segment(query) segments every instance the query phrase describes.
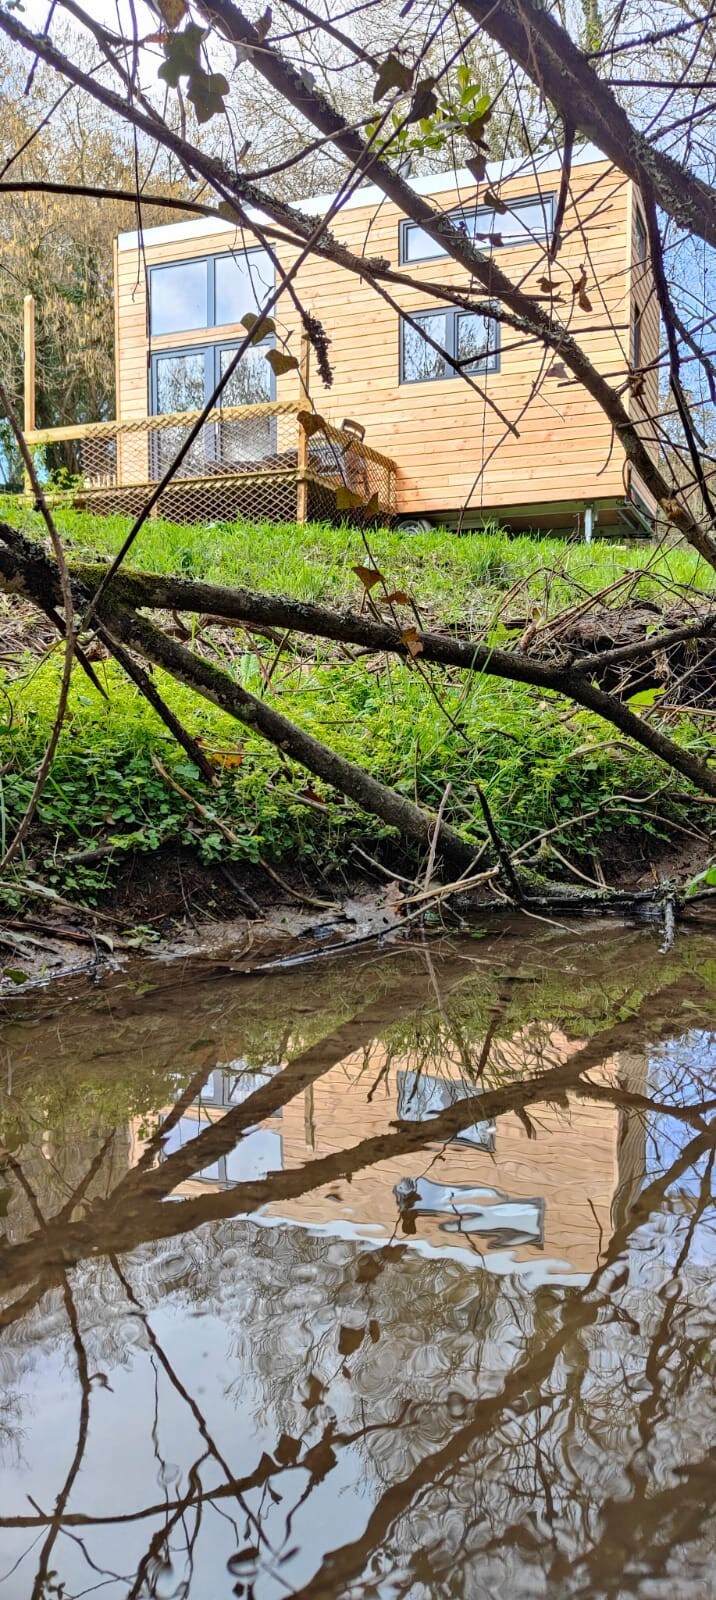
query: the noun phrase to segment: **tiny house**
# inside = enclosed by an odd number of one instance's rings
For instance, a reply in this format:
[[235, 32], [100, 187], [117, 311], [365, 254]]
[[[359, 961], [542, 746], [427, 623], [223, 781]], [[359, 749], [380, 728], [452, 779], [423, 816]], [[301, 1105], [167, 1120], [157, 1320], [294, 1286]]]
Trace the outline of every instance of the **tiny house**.
[[[333, 382], [325, 388], [310, 358], [294, 299], [284, 289], [274, 309], [275, 331], [244, 354], [185, 458], [161, 509], [180, 518], [247, 514], [299, 520], [361, 504], [410, 528], [434, 522], [462, 530], [494, 520], [512, 528], [649, 533], [656, 504], [632, 471], [604, 413], [552, 352], [502, 323], [450, 302], [449, 294], [470, 287], [469, 275], [374, 187], [363, 184], [331, 216], [330, 231], [357, 256], [379, 257], [413, 282], [387, 284], [385, 298], [357, 274], [315, 255], [301, 263], [294, 282], [298, 300], [326, 332]], [[259, 241], [227, 222], [200, 217], [118, 237], [115, 251], [116, 423], [83, 430], [83, 484], [95, 503], [116, 504], [120, 488], [128, 506], [160, 478], [246, 336], [242, 318], [265, 303], [275, 284], [274, 263]], [[651, 450], [658, 407], [659, 318], [647, 255], [646, 231], [635, 186], [590, 146], [575, 153], [558, 257], [548, 263], [561, 179], [560, 155], [500, 164], [479, 186], [466, 170], [415, 178], [413, 187], [456, 221], [521, 288], [549, 306], [548, 273], [557, 287], [556, 312], [603, 375], [625, 394]], [[318, 218], [330, 211], [330, 195], [299, 202], [300, 211]], [[298, 368], [267, 359], [272, 345], [299, 358]], [[282, 267], [295, 263], [295, 246], [272, 244]], [[304, 425], [311, 408], [324, 420], [316, 431]], [[643, 374], [639, 384], [627, 381], [635, 367]]]

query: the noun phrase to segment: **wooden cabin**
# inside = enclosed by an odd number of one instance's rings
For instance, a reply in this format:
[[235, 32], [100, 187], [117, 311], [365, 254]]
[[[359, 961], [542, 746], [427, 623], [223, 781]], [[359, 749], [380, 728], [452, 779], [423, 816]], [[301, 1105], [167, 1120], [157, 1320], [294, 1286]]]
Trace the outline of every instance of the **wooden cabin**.
[[[475, 1123], [411, 1153], [378, 1154], [387, 1130], [428, 1120], [476, 1092], [455, 1046], [436, 1057], [429, 1072], [410, 1052], [393, 1059], [380, 1040], [346, 1057], [227, 1149], [213, 1164], [182, 1180], [173, 1192], [175, 1198], [196, 1198], [212, 1190], [273, 1178], [280, 1191], [282, 1174], [299, 1173], [314, 1162], [336, 1157], [336, 1174], [322, 1184], [273, 1200], [270, 1180], [261, 1214], [313, 1227], [349, 1226], [360, 1237], [414, 1239], [439, 1251], [464, 1250], [489, 1267], [491, 1259], [506, 1261], [582, 1273], [594, 1272], [613, 1230], [623, 1222], [642, 1183], [646, 1165], [646, 1133], [642, 1114], [576, 1095], [561, 1104], [539, 1103], [525, 1116], [509, 1110], [495, 1120]], [[253, 1072], [240, 1060], [212, 1072], [202, 1092], [162, 1142], [162, 1159], [188, 1144], [269, 1080], [270, 1073]], [[500, 1068], [522, 1079], [538, 1068], [540, 1060], [569, 1059], [582, 1045], [556, 1029], [547, 1037], [522, 1034], [499, 1046]], [[644, 1055], [620, 1053], [609, 1058], [594, 1075], [599, 1084], [644, 1092], [647, 1066]], [[138, 1120], [129, 1129], [129, 1165], [136, 1165], [171, 1108], [165, 1107], [151, 1128]], [[350, 1153], [359, 1142], [366, 1162], [346, 1180], [341, 1177], [341, 1155]], [[371, 1097], [369, 1084], [381, 1086]]]
[[[467, 529], [493, 520], [512, 528], [649, 533], [657, 507], [633, 472], [601, 409], [553, 354], [501, 323], [462, 310], [428, 292], [427, 284], [460, 289], [468, 276], [374, 187], [363, 185], [330, 218], [331, 231], [358, 256], [380, 257], [417, 279], [417, 288], [388, 283], [385, 299], [356, 274], [313, 255], [300, 267], [294, 284], [302, 304], [322, 325], [330, 341], [331, 388], [310, 368], [298, 312], [286, 290], [276, 303], [276, 332], [244, 356], [161, 508], [169, 516], [226, 518], [242, 511], [279, 520], [326, 515], [360, 504], [413, 527], [427, 521]], [[275, 283], [273, 262], [260, 243], [231, 224], [200, 217], [118, 237], [116, 244], [116, 425], [102, 424], [83, 441], [84, 485], [115, 509], [117, 485], [137, 500], [160, 477], [187, 432], [187, 416], [205, 403], [245, 335], [242, 317], [265, 302]], [[558, 312], [600, 371], [621, 389], [634, 366], [644, 371], [641, 396], [625, 391], [636, 416], [658, 412], [659, 317], [647, 257], [647, 234], [634, 184], [589, 146], [575, 153], [560, 250], [550, 276], [559, 287]], [[413, 188], [459, 222], [516, 283], [549, 304], [544, 285], [562, 172], [559, 155], [491, 167], [481, 186], [465, 170], [413, 179]], [[300, 359], [300, 368], [276, 373], [266, 357], [271, 345]], [[307, 435], [299, 416], [312, 407], [329, 426]], [[331, 196], [299, 202], [303, 214], [326, 215]], [[282, 266], [296, 260], [292, 246], [274, 245]]]

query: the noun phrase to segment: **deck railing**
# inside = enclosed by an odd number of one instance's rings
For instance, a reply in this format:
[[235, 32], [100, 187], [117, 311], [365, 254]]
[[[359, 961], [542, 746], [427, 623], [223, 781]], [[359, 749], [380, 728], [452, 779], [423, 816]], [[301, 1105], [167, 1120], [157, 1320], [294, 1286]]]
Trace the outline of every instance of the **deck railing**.
[[[343, 429], [315, 417], [292, 402], [217, 408], [209, 413], [179, 468], [159, 497], [154, 514], [181, 521], [229, 521], [242, 516], [301, 522], [365, 509], [369, 515], [388, 516], [395, 510], [396, 468], [391, 459], [365, 445], [355, 423]], [[192, 427], [202, 416], [197, 410], [125, 421], [111, 421], [27, 431], [26, 438], [33, 450], [45, 449], [47, 491], [53, 501], [93, 510], [136, 515], [150, 493], [162, 479]]]

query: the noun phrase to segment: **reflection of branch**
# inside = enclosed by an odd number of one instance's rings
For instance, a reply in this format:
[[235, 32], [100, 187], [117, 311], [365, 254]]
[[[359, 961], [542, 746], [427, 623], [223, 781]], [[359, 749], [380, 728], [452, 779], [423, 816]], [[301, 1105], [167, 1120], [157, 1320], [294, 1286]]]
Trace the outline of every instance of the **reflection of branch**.
[[205, 1418], [197, 1403], [175, 1371], [152, 1327], [149, 1319], [115, 1256], [111, 1253], [108, 1259], [136, 1315], [140, 1319], [151, 1348], [173, 1387], [190, 1410], [202, 1438], [207, 1448], [207, 1452], [219, 1465], [245, 1513], [254, 1525], [259, 1542], [267, 1542], [260, 1523], [244, 1499], [241, 1491], [236, 1486], [236, 1479], [226, 1459], [210, 1434]]
[[360, 1538], [327, 1554], [316, 1576], [295, 1593], [297, 1600], [317, 1600], [321, 1597], [346, 1592], [352, 1580], [362, 1572], [370, 1556], [381, 1546], [398, 1518], [405, 1515], [419, 1493], [433, 1484], [443, 1472], [450, 1471], [485, 1432], [530, 1395], [534, 1407], [541, 1406], [544, 1384], [574, 1334], [594, 1324], [612, 1292], [610, 1278], [602, 1289], [603, 1280], [627, 1247], [630, 1235], [662, 1201], [670, 1186], [712, 1148], [716, 1134], [715, 1126], [693, 1138], [668, 1171], [645, 1188], [629, 1219], [614, 1234], [603, 1259], [578, 1297], [565, 1300], [561, 1327], [536, 1350], [530, 1352], [510, 1374], [499, 1393], [473, 1403], [470, 1421], [450, 1436], [442, 1447], [421, 1460], [409, 1475], [391, 1486], [372, 1512]]
[[81, 1392], [78, 1432], [74, 1454], [63, 1486], [57, 1497], [55, 1509], [47, 1536], [42, 1548], [31, 1600], [42, 1600], [46, 1593], [50, 1555], [62, 1526], [63, 1515], [82, 1462], [87, 1442], [90, 1406], [90, 1380], [86, 1353], [80, 1332], [75, 1305], [66, 1275], [64, 1279], [63, 1296], [75, 1351], [77, 1373]]
[[[376, 1016], [380, 1008], [385, 1023], [385, 996], [319, 1044], [302, 1053], [282, 1072], [133, 1187], [130, 1174], [101, 1208], [95, 1207], [90, 1218], [53, 1231], [52, 1223], [26, 1241], [0, 1253], [0, 1264], [6, 1286], [10, 1288], [28, 1274], [55, 1274], [58, 1249], [67, 1265], [99, 1252], [128, 1251], [138, 1243], [172, 1237], [208, 1222], [254, 1211], [267, 1204], [285, 1202], [382, 1162], [455, 1138], [464, 1128], [577, 1090], [582, 1096], [662, 1113], [691, 1126], [703, 1127], [701, 1106], [675, 1107], [614, 1087], [593, 1086], [583, 1077], [626, 1043], [633, 1046], [635, 1016], [599, 1032], [571, 1058], [524, 1081], [520, 1080], [458, 1100], [427, 1121], [400, 1125], [394, 1133], [374, 1135], [299, 1167], [167, 1206], [160, 1197], [195, 1172], [228, 1154], [243, 1133], [301, 1092], [312, 1081], [359, 1046], [361, 1034], [380, 1025]], [[661, 991], [661, 1003], [668, 1007], [676, 984]]]

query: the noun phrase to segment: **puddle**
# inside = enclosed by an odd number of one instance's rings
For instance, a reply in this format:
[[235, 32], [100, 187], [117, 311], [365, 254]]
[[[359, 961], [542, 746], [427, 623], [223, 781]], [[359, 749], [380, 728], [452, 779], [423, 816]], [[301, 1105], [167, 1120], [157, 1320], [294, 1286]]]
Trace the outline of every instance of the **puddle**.
[[431, 1596], [699, 1600], [715, 1594], [713, 1500], [716, 1447], [713, 1167], [716, 1150], [716, 964], [710, 939], [683, 938], [663, 957], [654, 934], [613, 929], [451, 941], [341, 957], [260, 978], [151, 964], [89, 989], [19, 996], [3, 1008], [0, 1047], [0, 1594], [3, 1600], [63, 1600], [97, 1593], [111, 1600], [282, 1600], [282, 1596], [431, 1600]]

